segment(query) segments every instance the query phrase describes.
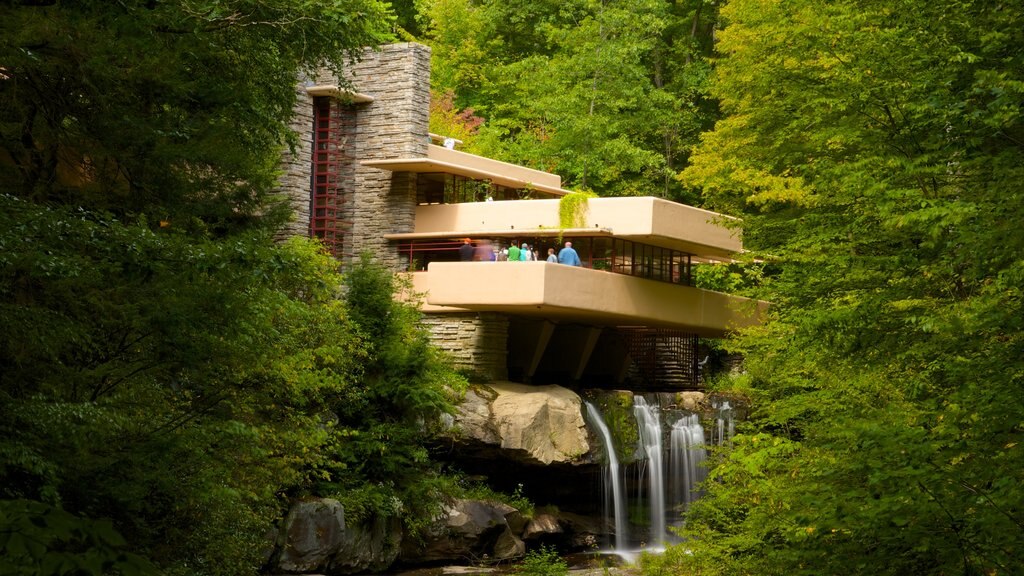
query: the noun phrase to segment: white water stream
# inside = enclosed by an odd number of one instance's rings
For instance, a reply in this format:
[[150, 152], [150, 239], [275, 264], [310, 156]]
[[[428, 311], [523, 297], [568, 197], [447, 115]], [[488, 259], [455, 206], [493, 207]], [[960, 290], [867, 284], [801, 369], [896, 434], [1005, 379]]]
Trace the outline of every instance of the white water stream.
[[[612, 490], [612, 497], [615, 538], [615, 550], [625, 550], [628, 543], [628, 525], [625, 506], [626, 504], [623, 491], [618, 460], [610, 432], [597, 408], [587, 401], [586, 406], [592, 422], [597, 426], [604, 443], [607, 458], [606, 477], [611, 482], [606, 482], [606, 486], [610, 483]], [[604, 498], [607, 502], [607, 493]]]
[[[643, 545], [644, 550], [662, 549], [670, 539], [667, 525], [676, 521], [702, 493], [699, 485], [705, 480], [707, 472], [703, 465], [706, 458], [706, 444], [723, 445], [732, 437], [734, 428], [732, 409], [727, 401], [715, 404], [715, 426], [710, 439], [706, 434], [698, 415], [667, 411], [673, 421], [666, 429], [662, 424], [662, 411], [655, 398], [648, 399], [638, 395], [634, 398], [633, 412], [638, 426], [639, 438], [636, 450], [638, 475], [635, 487], [631, 491], [625, 484], [625, 476], [616, 454], [613, 438], [599, 410], [592, 404], [586, 403], [588, 417], [597, 429], [605, 447], [606, 458], [604, 499], [606, 511], [610, 512], [615, 534], [615, 552], [627, 558], [635, 556], [637, 542], [629, 542], [630, 528], [628, 514], [632, 503], [646, 501], [649, 512], [649, 538]], [[664, 448], [667, 437], [668, 449]]]
[[637, 395], [634, 399], [634, 413], [638, 425], [640, 449], [646, 458], [646, 465], [640, 468], [641, 480], [646, 474], [648, 487], [647, 495], [650, 512], [650, 544], [660, 547], [664, 547], [666, 535], [665, 475], [663, 461], [662, 438], [660, 411], [657, 405], [648, 405], [646, 399]]

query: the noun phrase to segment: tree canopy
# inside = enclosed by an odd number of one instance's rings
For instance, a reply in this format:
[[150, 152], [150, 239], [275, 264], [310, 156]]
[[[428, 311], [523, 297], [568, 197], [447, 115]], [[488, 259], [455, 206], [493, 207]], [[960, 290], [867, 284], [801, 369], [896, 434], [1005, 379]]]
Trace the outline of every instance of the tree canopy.
[[324, 65], [344, 66], [354, 51], [387, 38], [393, 22], [387, 5], [373, 0], [295, 1], [187, 0], [176, 2], [5, 2], [0, 9], [0, 527], [0, 574], [253, 574], [264, 561], [268, 532], [293, 497], [328, 495], [341, 498], [353, 520], [378, 513], [413, 524], [434, 514], [444, 487], [423, 446], [462, 382], [429, 347], [410, 305], [393, 302], [394, 280], [368, 261], [355, 267], [345, 280], [319, 246], [305, 239], [272, 242], [281, 211], [274, 193], [282, 151], [294, 138], [287, 129], [301, 72]]
[[755, 398], [755, 418], [711, 473], [708, 494], [688, 516], [686, 554], [680, 548], [648, 567], [655, 572], [681, 565], [704, 574], [1019, 574], [1024, 525], [1022, 436], [1024, 432], [1024, 325], [1024, 237], [1018, 228], [1024, 205], [1024, 57], [1021, 7], [992, 2], [841, 2], [732, 0], [723, 7], [713, 91], [725, 115], [703, 139], [681, 180], [701, 190], [712, 207], [743, 217], [744, 243], [763, 270], [763, 283], [750, 293], [771, 301], [771, 320], [733, 343], [746, 357], [747, 374], [726, 384]]
[[343, 64], [353, 51], [387, 38], [390, 24], [387, 6], [376, 0], [333, 0], [321, 2], [222, 0], [56, 2], [42, 1], [7, 2], [0, 10], [0, 182], [7, 192], [39, 202], [52, 201], [97, 207], [118, 213], [143, 214], [184, 225], [194, 216], [213, 229], [231, 226], [267, 209], [267, 199], [276, 181], [277, 151], [290, 137], [286, 124], [292, 113], [295, 80], [300, 69]]
[[433, 85], [438, 92], [453, 91], [456, 104], [485, 118], [470, 150], [561, 174], [566, 186], [586, 188], [605, 195], [654, 195], [677, 198], [687, 193], [674, 179], [701, 130], [710, 126], [716, 109], [706, 90], [711, 32], [717, 8], [704, 2], [633, 2], [584, 0], [568, 2], [505, 2], [454, 0], [428, 0], [421, 5], [425, 41], [433, 47]]

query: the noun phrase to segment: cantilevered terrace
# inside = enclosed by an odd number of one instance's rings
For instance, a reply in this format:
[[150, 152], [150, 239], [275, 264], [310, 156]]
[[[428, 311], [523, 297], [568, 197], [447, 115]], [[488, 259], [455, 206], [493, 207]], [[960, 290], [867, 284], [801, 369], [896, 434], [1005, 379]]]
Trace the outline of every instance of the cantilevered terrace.
[[[691, 287], [693, 267], [729, 259], [742, 248], [737, 230], [726, 216], [653, 197], [598, 198], [589, 200], [584, 222], [579, 228], [559, 229], [559, 196], [565, 194], [558, 176], [431, 145], [426, 157], [366, 161], [362, 164], [388, 170], [418, 173], [419, 185], [436, 190], [437, 181], [445, 184], [435, 195], [420, 194], [412, 232], [386, 234], [398, 250], [407, 252], [416, 290], [425, 294], [424, 312], [435, 313], [471, 310], [603, 326], [642, 326], [675, 329], [718, 338], [732, 330], [756, 322], [762, 307], [747, 299]], [[572, 241], [585, 265], [580, 268], [542, 262], [458, 262], [457, 248], [461, 238], [492, 242], [497, 247], [527, 242], [545, 256], [549, 247], [558, 248], [558, 237]], [[477, 195], [460, 194], [454, 203], [443, 203], [459, 185], [472, 189]], [[551, 199], [485, 200], [494, 197], [546, 197]]]
[[[764, 305], [691, 286], [695, 268], [731, 258], [742, 246], [729, 217], [654, 198], [602, 198], [589, 201], [585, 221], [576, 229], [559, 230], [558, 199], [566, 193], [558, 176], [429, 144], [430, 48], [411, 42], [364, 51], [346, 70], [344, 78], [325, 70], [297, 86], [293, 124], [301, 145], [284, 157], [281, 184], [295, 215], [281, 233], [316, 236], [344, 266], [366, 252], [394, 270], [411, 270], [416, 288], [425, 294], [425, 322], [434, 343], [448, 353], [453, 365], [495, 380], [583, 382], [600, 387], [643, 381], [648, 390], [699, 386], [699, 335], [716, 337], [756, 321]], [[580, 268], [542, 262], [459, 262], [457, 247], [466, 237], [500, 246], [530, 243], [544, 256], [549, 248], [560, 248], [559, 236], [573, 241], [585, 265]]]

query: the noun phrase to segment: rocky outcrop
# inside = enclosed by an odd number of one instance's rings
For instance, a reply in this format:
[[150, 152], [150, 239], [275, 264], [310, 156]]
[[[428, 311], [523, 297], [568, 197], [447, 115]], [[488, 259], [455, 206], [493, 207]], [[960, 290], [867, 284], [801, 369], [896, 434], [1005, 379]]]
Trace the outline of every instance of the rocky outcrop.
[[709, 407], [705, 392], [694, 391], [678, 392], [675, 398], [675, 403], [680, 408], [692, 412], [698, 412], [707, 411]]
[[330, 499], [323, 499], [306, 502], [299, 502], [292, 506], [285, 520], [284, 527], [279, 536], [279, 543], [281, 550], [277, 565], [280, 570], [287, 572], [304, 572], [313, 571], [326, 566], [328, 559], [334, 555], [342, 545], [345, 528], [344, 509], [338, 501]]
[[505, 560], [519, 557], [525, 553], [525, 545], [510, 528], [507, 518], [519, 513], [513, 508], [500, 502], [467, 499], [455, 501], [430, 527], [421, 542], [405, 541], [401, 553], [402, 562], [413, 563], [462, 562], [466, 561], [477, 562]]
[[570, 464], [579, 462], [590, 450], [585, 422], [581, 411], [582, 401], [576, 393], [557, 385], [532, 386], [507, 382], [496, 382], [485, 386], [479, 386], [468, 392], [456, 415], [454, 422], [457, 439], [462, 442], [502, 449], [502, 457], [515, 459], [525, 463], [545, 465], [554, 463]]
[[302, 573], [317, 572], [333, 574], [350, 574], [368, 571], [380, 571], [390, 566], [397, 558], [402, 538], [400, 523], [394, 519], [377, 519], [356, 524], [346, 523], [344, 509], [337, 500], [324, 498], [297, 502], [291, 507], [277, 536], [277, 552], [270, 563], [274, 571], [286, 573]]
[[538, 540], [545, 537], [553, 535], [562, 534], [564, 531], [555, 515], [548, 513], [540, 513], [533, 517], [524, 529], [523, 536], [524, 540]]

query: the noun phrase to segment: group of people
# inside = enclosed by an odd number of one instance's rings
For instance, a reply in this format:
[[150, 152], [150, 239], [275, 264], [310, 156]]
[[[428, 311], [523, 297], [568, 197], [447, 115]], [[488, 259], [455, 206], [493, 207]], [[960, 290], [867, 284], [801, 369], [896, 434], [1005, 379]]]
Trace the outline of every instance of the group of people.
[[[490, 240], [480, 240], [475, 247], [470, 239], [466, 237], [459, 249], [460, 261], [538, 261], [540, 255], [532, 246], [524, 242], [520, 246], [513, 242], [509, 247], [500, 249], [492, 246]], [[546, 261], [552, 263], [560, 263], [575, 266], [582, 266], [581, 261], [577, 253], [572, 247], [572, 242], [567, 242], [556, 256], [554, 248], [548, 248]]]

